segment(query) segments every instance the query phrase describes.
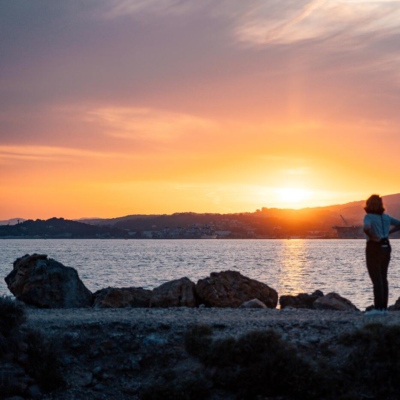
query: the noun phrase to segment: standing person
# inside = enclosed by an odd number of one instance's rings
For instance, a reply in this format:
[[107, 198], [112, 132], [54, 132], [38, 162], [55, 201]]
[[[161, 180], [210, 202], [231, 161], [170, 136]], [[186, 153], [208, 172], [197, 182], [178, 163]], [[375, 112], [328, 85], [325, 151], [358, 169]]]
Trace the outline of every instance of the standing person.
[[[387, 313], [388, 297], [388, 286], [387, 273], [391, 255], [391, 246], [388, 238], [389, 234], [400, 228], [400, 221], [384, 213], [384, 209], [382, 199], [379, 195], [372, 195], [367, 199], [365, 208], [366, 214], [364, 218], [364, 231], [368, 237], [366, 247], [366, 262], [369, 275], [373, 284], [374, 300], [374, 309], [367, 311], [364, 315], [383, 315]], [[396, 226], [390, 231], [390, 225]]]

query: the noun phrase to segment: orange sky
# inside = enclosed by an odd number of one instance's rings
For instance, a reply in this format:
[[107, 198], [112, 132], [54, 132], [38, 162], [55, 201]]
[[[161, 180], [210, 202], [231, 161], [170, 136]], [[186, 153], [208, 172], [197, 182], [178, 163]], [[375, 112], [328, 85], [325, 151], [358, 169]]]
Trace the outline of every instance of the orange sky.
[[399, 193], [397, 151], [400, 147], [400, 58], [398, 54], [400, 35], [400, 1], [322, 0], [292, 2], [287, 0], [253, 1], [103, 0], [59, 2], [0, 1], [0, 34], [2, 50], [0, 69], [0, 218], [115, 217], [130, 214], [156, 214], [189, 211], [222, 213], [252, 211], [262, 207], [299, 207], [328, 205], [363, 199], [373, 193], [386, 194]]

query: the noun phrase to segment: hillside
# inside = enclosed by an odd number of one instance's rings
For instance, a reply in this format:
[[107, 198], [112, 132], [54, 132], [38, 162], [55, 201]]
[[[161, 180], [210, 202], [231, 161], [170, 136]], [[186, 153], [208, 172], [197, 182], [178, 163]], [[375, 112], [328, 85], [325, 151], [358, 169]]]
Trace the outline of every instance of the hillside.
[[26, 220], [22, 218], [11, 218], [13, 219], [4, 220], [0, 220], [0, 226], [5, 225], [15, 225], [21, 222], [23, 222]]
[[96, 226], [82, 223], [61, 218], [52, 218], [48, 220], [29, 220], [13, 225], [6, 225], [0, 226], [0, 238], [124, 238], [127, 236], [125, 232], [116, 228], [109, 228]]
[[[343, 204], [313, 208], [306, 208], [298, 210], [290, 209], [263, 208], [254, 212], [225, 214], [188, 212], [169, 215], [131, 215], [109, 219], [83, 219], [79, 221], [72, 221], [61, 218], [53, 218], [46, 221], [42, 220], [29, 220], [13, 225], [6, 225], [0, 226], [0, 238], [10, 237], [29, 238], [150, 238], [164, 239], [240, 238], [337, 238], [337, 233], [333, 226], [353, 225], [360, 226], [363, 221], [365, 200]], [[388, 196], [384, 196], [384, 201], [387, 212], [400, 220], [400, 193]], [[400, 232], [395, 235], [400, 238]]]
[[[191, 213], [177, 213], [170, 215], [131, 215], [110, 219], [91, 219], [83, 220], [87, 223], [102, 226], [108, 226], [133, 231], [164, 232], [174, 230], [175, 234], [179, 234], [179, 229], [186, 229], [191, 226], [209, 226], [215, 231], [231, 232], [227, 237], [258, 237], [262, 238], [287, 237], [322, 237], [326, 238], [337, 237], [337, 232], [331, 227], [345, 225], [342, 216], [348, 225], [361, 225], [365, 212], [363, 208], [366, 200], [361, 200], [344, 204], [313, 208], [306, 208], [298, 210], [290, 209], [264, 208], [252, 213], [218, 214], [209, 213], [205, 214]], [[400, 219], [400, 193], [383, 197], [387, 211], [391, 215]]]

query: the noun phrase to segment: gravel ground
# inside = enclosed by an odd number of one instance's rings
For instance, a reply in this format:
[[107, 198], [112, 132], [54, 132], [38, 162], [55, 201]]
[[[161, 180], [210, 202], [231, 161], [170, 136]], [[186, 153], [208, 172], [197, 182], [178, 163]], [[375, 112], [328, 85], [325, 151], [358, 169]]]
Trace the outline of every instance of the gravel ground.
[[[358, 311], [349, 312], [295, 309], [243, 309], [187, 308], [151, 309], [126, 308], [124, 309], [27, 309], [27, 327], [42, 330], [45, 334], [58, 339], [62, 345], [64, 354], [61, 360], [66, 387], [40, 397], [45, 400], [108, 399], [141, 399], [144, 388], [157, 385], [161, 376], [168, 370], [173, 371], [176, 376], [194, 377], [203, 369], [198, 361], [185, 351], [184, 337], [192, 325], [206, 325], [211, 326], [214, 338], [237, 337], [254, 330], [274, 329], [295, 348], [298, 354], [312, 362], [324, 360], [330, 364], [334, 370], [339, 369], [348, 356], [350, 349], [339, 344], [338, 337], [370, 323], [379, 323], [393, 325], [400, 325], [400, 312], [389, 312], [387, 316], [369, 317]], [[212, 392], [210, 400], [232, 400], [236, 397]], [[283, 397], [273, 397], [277, 399], [290, 399]]]
[[53, 309], [49, 310], [33, 309], [28, 309], [28, 325], [35, 328], [39, 328], [48, 332], [72, 328], [84, 325], [99, 324], [107, 325], [122, 324], [144, 330], [155, 331], [161, 326], [168, 326], [168, 332], [180, 332], [184, 331], [194, 324], [204, 324], [221, 329], [216, 329], [222, 335], [238, 336], [250, 331], [272, 328], [288, 336], [290, 340], [299, 340], [326, 341], [333, 337], [360, 327], [372, 322], [400, 325], [400, 312], [390, 312], [385, 316], [377, 316], [369, 317], [358, 311], [338, 311], [295, 309], [289, 308], [281, 309], [257, 309], [189, 308], [180, 308], [158, 309], [135, 308], [113, 309]]

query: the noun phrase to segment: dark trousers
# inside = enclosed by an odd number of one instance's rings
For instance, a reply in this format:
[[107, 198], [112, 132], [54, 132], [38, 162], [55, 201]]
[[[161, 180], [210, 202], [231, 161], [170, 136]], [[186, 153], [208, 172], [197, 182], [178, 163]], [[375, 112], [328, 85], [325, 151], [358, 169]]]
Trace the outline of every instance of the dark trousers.
[[378, 242], [368, 241], [366, 249], [366, 260], [368, 272], [373, 285], [374, 299], [374, 308], [381, 310], [386, 310], [388, 303], [388, 283], [387, 276], [388, 268], [391, 256], [391, 248], [390, 244], [383, 246]]

